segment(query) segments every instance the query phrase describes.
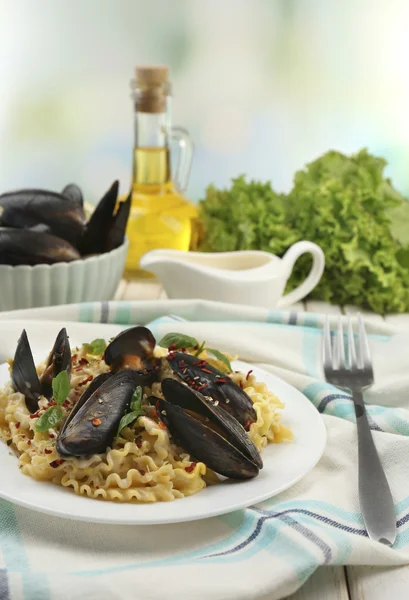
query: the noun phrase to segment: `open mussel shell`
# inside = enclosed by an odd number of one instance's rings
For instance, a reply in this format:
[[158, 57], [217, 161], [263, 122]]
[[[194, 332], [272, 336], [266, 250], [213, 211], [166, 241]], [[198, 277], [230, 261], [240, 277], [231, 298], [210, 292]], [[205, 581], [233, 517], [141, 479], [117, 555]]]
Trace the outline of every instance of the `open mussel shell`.
[[22, 265], [53, 264], [59, 262], [70, 262], [81, 258], [79, 252], [68, 242], [56, 236], [37, 231], [18, 229], [0, 229], [0, 264], [5, 264], [13, 266]]
[[248, 428], [251, 423], [257, 421], [257, 416], [250, 398], [235, 382], [226, 375], [205, 361], [190, 354], [179, 352], [172, 352], [168, 357], [168, 361], [174, 373], [183, 381], [193, 389], [199, 390], [203, 394], [209, 396], [218, 401], [220, 406], [238, 420], [240, 424]]
[[38, 408], [38, 400], [42, 392], [33, 357], [26, 331], [27, 330], [23, 330], [18, 342], [13, 361], [11, 376], [13, 388], [25, 396], [26, 406], [31, 413], [35, 413]]
[[87, 224], [83, 235], [79, 243], [80, 252], [84, 255], [102, 253], [107, 251], [106, 247], [107, 239], [111, 229], [117, 201], [119, 188], [119, 182], [115, 181], [100, 201], [93, 212]]
[[150, 330], [143, 326], [136, 326], [125, 330], [116, 336], [107, 347], [104, 354], [104, 360], [111, 368], [113, 372], [123, 369], [131, 369], [142, 372], [154, 371], [156, 363], [153, 358], [153, 353], [156, 342], [154, 337]]
[[141, 377], [135, 371], [124, 370], [115, 374], [100, 376], [87, 389], [79, 400], [79, 408], [74, 408], [67, 417], [57, 437], [57, 451], [63, 456], [84, 456], [103, 453], [112, 443], [120, 421], [129, 406], [131, 400], [136, 387], [141, 384]]
[[66, 330], [63, 327], [58, 334], [52, 350], [50, 353], [45, 370], [40, 379], [38, 377], [31, 349], [26, 331], [24, 329], [19, 339], [12, 365], [12, 371], [11, 375], [13, 388], [25, 396], [26, 406], [31, 413], [38, 411], [38, 400], [41, 395], [51, 399], [53, 393], [52, 386], [52, 379], [65, 368], [70, 376], [71, 369], [71, 352]]
[[162, 390], [165, 400], [152, 397], [151, 402], [157, 404], [159, 415], [179, 445], [196, 459], [202, 462], [217, 473], [226, 477], [234, 479], [247, 479], [255, 477], [262, 467], [261, 457], [256, 447], [242, 426], [228, 413], [200, 393], [191, 389], [183, 383], [171, 378], [162, 380]]
[[24, 189], [0, 195], [0, 205], [2, 209], [0, 217], [0, 224], [4, 226], [26, 229], [39, 224], [44, 224], [48, 226], [54, 235], [67, 241], [75, 247], [85, 231], [86, 216], [82, 206], [79, 202], [68, 197], [51, 191], [34, 189]]
[[52, 349], [48, 358], [45, 370], [40, 379], [42, 394], [49, 399], [53, 395], [52, 384], [52, 379], [65, 369], [70, 377], [71, 371], [72, 359], [69, 341], [66, 329], [62, 328], [57, 336], [53, 349]]

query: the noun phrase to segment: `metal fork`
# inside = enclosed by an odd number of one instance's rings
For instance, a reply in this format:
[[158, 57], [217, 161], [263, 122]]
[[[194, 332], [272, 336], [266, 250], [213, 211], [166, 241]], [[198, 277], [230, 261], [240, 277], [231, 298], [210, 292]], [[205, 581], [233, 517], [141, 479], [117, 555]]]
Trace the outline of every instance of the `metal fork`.
[[[356, 348], [351, 318], [349, 316], [347, 331], [348, 343], [344, 345], [344, 335], [341, 318], [338, 323], [338, 333], [332, 344], [328, 316], [325, 320], [323, 342], [323, 367], [326, 380], [336, 386], [349, 389], [353, 398], [355, 409], [358, 438], [358, 458], [359, 466], [358, 483], [360, 504], [365, 525], [370, 538], [387, 545], [392, 546], [396, 538], [396, 517], [392, 495], [373, 440], [369, 426], [363, 396], [363, 391], [370, 387], [374, 381], [372, 363], [368, 341], [362, 317], [358, 314], [359, 333], [358, 338], [358, 353]], [[346, 354], [348, 354], [348, 363], [346, 363]]]

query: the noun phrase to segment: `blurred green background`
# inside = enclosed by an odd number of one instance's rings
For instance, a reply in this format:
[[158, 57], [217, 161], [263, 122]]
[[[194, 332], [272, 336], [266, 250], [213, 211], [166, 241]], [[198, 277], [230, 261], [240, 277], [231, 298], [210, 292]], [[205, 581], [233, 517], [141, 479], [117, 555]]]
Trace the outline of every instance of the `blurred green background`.
[[405, 0], [205, 0], [0, 0], [0, 191], [25, 186], [59, 189], [73, 180], [83, 187], [88, 199], [95, 203], [114, 179], [119, 178], [124, 192], [130, 184], [133, 122], [129, 83], [136, 64], [170, 64], [174, 94], [173, 123], [187, 128], [194, 138], [196, 149], [187, 196], [197, 202], [210, 181], [222, 186], [239, 173], [269, 181], [279, 190], [288, 191], [295, 170], [330, 148], [351, 152], [365, 146], [389, 160], [388, 173], [398, 189], [409, 196], [409, 179], [407, 175], [409, 131], [409, 71], [407, 67], [409, 3]]

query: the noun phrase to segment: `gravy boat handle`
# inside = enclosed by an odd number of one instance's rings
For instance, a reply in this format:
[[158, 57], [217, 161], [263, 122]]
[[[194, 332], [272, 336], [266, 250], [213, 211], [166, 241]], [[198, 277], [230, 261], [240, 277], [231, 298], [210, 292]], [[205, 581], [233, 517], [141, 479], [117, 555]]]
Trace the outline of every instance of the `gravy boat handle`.
[[316, 286], [319, 282], [324, 271], [325, 263], [325, 257], [321, 248], [315, 243], [307, 241], [301, 241], [292, 245], [287, 251], [282, 258], [287, 270], [287, 281], [292, 272], [295, 263], [301, 255], [308, 253], [312, 254], [313, 262], [311, 270], [306, 279], [298, 287], [282, 297], [277, 304], [278, 309], [284, 308], [301, 300], [309, 294]]

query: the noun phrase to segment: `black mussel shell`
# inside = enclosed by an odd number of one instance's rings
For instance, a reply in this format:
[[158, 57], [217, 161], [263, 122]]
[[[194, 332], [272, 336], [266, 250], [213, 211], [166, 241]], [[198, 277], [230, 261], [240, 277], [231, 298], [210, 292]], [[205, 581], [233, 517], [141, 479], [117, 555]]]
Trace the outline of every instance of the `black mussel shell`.
[[153, 371], [156, 365], [153, 359], [153, 352], [156, 344], [156, 340], [150, 330], [143, 326], [136, 326], [125, 330], [116, 336], [107, 347], [104, 354], [104, 361], [110, 366], [112, 371], [116, 371], [122, 369], [131, 369], [139, 371]]
[[219, 405], [239, 421], [241, 425], [248, 428], [251, 423], [257, 421], [257, 416], [250, 398], [232, 379], [205, 361], [190, 354], [179, 352], [171, 352], [168, 357], [169, 364], [176, 375], [193, 389], [199, 390], [202, 394], [210, 396], [219, 402]]
[[99, 202], [92, 214], [88, 222], [78, 247], [83, 255], [104, 253], [106, 250], [106, 242], [111, 227], [117, 201], [119, 188], [119, 182], [115, 181], [110, 188]]
[[38, 400], [42, 392], [33, 357], [26, 331], [24, 329], [18, 341], [13, 363], [11, 375], [13, 388], [25, 396], [26, 405], [30, 413], [35, 413], [38, 409]]
[[65, 328], [62, 328], [57, 336], [54, 346], [49, 355], [45, 370], [40, 379], [42, 394], [47, 398], [51, 398], [53, 393], [52, 386], [52, 379], [58, 375], [61, 371], [66, 370], [70, 377], [72, 362], [71, 351], [67, 332]]
[[115, 215], [112, 219], [111, 225], [108, 231], [105, 247], [105, 251], [108, 252], [122, 245], [130, 213], [132, 193], [130, 193], [125, 201], [121, 202]]
[[67, 184], [61, 192], [62, 195], [74, 201], [79, 203], [82, 207], [84, 202], [82, 191], [80, 187], [78, 185], [74, 184]]
[[49, 234], [31, 230], [7, 229], [2, 229], [0, 232], [0, 264], [5, 264], [13, 266], [21, 265], [52, 264], [59, 262], [70, 262], [81, 258], [77, 250], [69, 243], [65, 240]]
[[54, 235], [67, 241], [76, 246], [83, 234], [86, 222], [86, 217], [83, 208], [77, 201], [60, 194], [46, 190], [30, 189], [24, 189], [0, 195], [0, 205], [2, 209], [0, 217], [0, 224], [5, 226], [25, 229], [40, 224], [48, 225]]
[[179, 445], [197, 459], [221, 475], [235, 479], [247, 479], [256, 476], [262, 465], [260, 454], [252, 441], [244, 429], [235, 418], [200, 393], [193, 390], [184, 384], [174, 379], [170, 378], [162, 380], [162, 390], [165, 400], [154, 398], [155, 403], [158, 403], [159, 415]]
[[139, 374], [130, 370], [124, 370], [108, 377], [101, 378], [98, 382], [103, 381], [95, 390], [91, 393], [85, 389], [86, 399], [79, 398], [80, 408], [72, 411], [67, 417], [57, 438], [57, 451], [63, 456], [84, 456], [102, 453], [111, 445], [122, 417], [128, 408], [136, 387], [141, 384], [141, 378]]

